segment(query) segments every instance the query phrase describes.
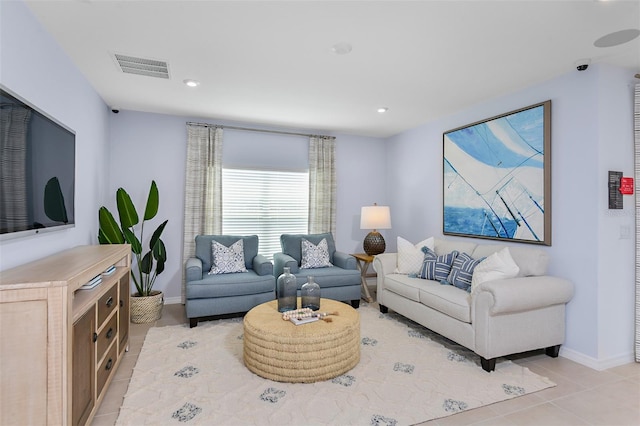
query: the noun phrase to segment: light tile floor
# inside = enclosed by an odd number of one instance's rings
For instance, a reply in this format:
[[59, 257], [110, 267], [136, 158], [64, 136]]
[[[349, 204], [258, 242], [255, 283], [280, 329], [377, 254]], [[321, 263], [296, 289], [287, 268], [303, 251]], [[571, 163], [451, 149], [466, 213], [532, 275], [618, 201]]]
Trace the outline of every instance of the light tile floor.
[[[562, 357], [554, 359], [539, 352], [512, 357], [513, 361], [553, 380], [558, 386], [532, 394], [424, 423], [421, 425], [489, 425], [494, 426], [511, 425], [538, 425], [542, 426], [561, 425], [640, 426], [640, 363], [633, 363], [603, 371], [596, 371]], [[165, 305], [161, 320], [151, 324], [131, 324], [129, 351], [125, 355], [92, 424], [96, 426], [114, 425], [136, 361], [149, 328], [187, 323], [183, 304]]]

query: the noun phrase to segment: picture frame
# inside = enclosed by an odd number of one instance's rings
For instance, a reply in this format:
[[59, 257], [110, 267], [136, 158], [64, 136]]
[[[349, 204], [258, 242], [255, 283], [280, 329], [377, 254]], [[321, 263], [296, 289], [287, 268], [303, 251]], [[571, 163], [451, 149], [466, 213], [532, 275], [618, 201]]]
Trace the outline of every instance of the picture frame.
[[449, 235], [546, 245], [551, 246], [551, 99], [543, 102], [457, 128], [443, 133], [443, 235]]

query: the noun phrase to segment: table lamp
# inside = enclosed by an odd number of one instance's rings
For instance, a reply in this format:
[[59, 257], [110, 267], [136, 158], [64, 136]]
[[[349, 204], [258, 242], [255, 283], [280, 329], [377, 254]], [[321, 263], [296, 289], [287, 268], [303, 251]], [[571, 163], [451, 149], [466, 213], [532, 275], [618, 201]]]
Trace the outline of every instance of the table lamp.
[[383, 236], [376, 230], [381, 229], [391, 229], [390, 210], [388, 206], [378, 206], [375, 202], [373, 206], [366, 206], [361, 208], [361, 216], [360, 229], [372, 229], [372, 231], [368, 233], [363, 242], [363, 247], [366, 254], [371, 256], [385, 252], [386, 245]]

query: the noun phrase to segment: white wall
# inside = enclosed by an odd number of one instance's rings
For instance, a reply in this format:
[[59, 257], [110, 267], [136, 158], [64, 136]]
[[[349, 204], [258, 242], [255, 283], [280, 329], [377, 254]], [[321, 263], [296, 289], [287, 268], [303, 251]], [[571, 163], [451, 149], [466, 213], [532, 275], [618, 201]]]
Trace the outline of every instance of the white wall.
[[[593, 65], [583, 74], [576, 71], [516, 93], [480, 104], [451, 116], [432, 122], [390, 138], [388, 142], [388, 174], [387, 191], [396, 222], [391, 234], [402, 236], [416, 242], [431, 235], [442, 236], [442, 133], [457, 127], [550, 99], [552, 103], [552, 247], [540, 247], [550, 253], [552, 260], [548, 273], [569, 279], [576, 285], [576, 295], [567, 307], [567, 335], [562, 354], [595, 368], [604, 368], [632, 360], [633, 303], [634, 293], [633, 240], [619, 240], [619, 226], [633, 226], [632, 196], [625, 199], [626, 207], [622, 212], [608, 211], [606, 170], [620, 170], [631, 176], [633, 168], [632, 108], [631, 104], [633, 71]], [[493, 243], [487, 240], [473, 240], [477, 242]]]
[[75, 212], [76, 224], [74, 228], [0, 242], [0, 271], [79, 245], [92, 243], [97, 229], [97, 210], [106, 187], [107, 173], [108, 110], [105, 104], [49, 34], [45, 32], [25, 5], [21, 2], [1, 2], [0, 22], [0, 83], [70, 128], [76, 131]]
[[[170, 220], [162, 236], [169, 254], [165, 272], [158, 277], [154, 288], [164, 291], [168, 300], [179, 301], [182, 272], [181, 252], [182, 247], [185, 166], [186, 152], [186, 122], [190, 121], [263, 128], [267, 127], [241, 123], [233, 123], [212, 119], [197, 119], [131, 111], [123, 111], [111, 115], [110, 125], [111, 133], [110, 148], [111, 179], [108, 184], [106, 206], [115, 213], [115, 192], [118, 187], [124, 187], [129, 192], [139, 212], [143, 209], [151, 180], [156, 179], [160, 194], [160, 207], [158, 215], [150, 224], [151, 231], [165, 219]], [[359, 229], [360, 206], [385, 202], [385, 140], [347, 135], [336, 135], [337, 207], [336, 245], [338, 249], [349, 253], [362, 251], [362, 241], [367, 231]], [[276, 167], [284, 161], [287, 167], [297, 168], [306, 167], [308, 138], [303, 137], [230, 130], [226, 130], [223, 145], [223, 162], [233, 165]], [[315, 133], [302, 129], [296, 130], [305, 133]]]
[[[635, 195], [623, 195], [623, 210], [608, 210], [608, 171], [622, 171], [624, 176], [634, 177], [633, 112], [633, 86], [637, 81], [629, 71], [612, 67], [601, 67], [596, 69], [598, 80], [597, 92], [598, 100], [598, 137], [599, 141], [597, 175], [599, 200], [598, 217], [599, 224], [598, 231], [598, 290], [597, 294], [598, 306], [598, 360], [606, 360], [605, 366], [618, 364], [627, 360], [627, 355], [631, 350], [634, 337], [634, 309], [633, 286], [635, 255]], [[613, 109], [612, 105], [620, 106]]]

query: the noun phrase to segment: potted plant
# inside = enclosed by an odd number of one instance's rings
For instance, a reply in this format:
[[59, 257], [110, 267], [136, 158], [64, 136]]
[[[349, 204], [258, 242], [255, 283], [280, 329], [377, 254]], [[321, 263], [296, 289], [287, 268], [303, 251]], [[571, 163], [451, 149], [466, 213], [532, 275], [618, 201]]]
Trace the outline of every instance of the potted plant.
[[[161, 317], [163, 302], [163, 292], [152, 290], [155, 280], [164, 270], [166, 259], [166, 248], [160, 237], [168, 221], [166, 220], [159, 225], [153, 233], [149, 241], [148, 251], [143, 250], [145, 222], [154, 218], [157, 214], [159, 203], [159, 194], [156, 182], [152, 181], [147, 200], [143, 219], [141, 223], [134, 205], [129, 195], [123, 188], [119, 188], [116, 193], [116, 200], [120, 223], [118, 224], [109, 210], [103, 206], [99, 208], [99, 227], [98, 240], [100, 244], [130, 244], [134, 255], [131, 276], [136, 287], [136, 291], [131, 300], [131, 321], [135, 323], [143, 323], [155, 321]], [[139, 238], [136, 234], [136, 227], [139, 223]]]

